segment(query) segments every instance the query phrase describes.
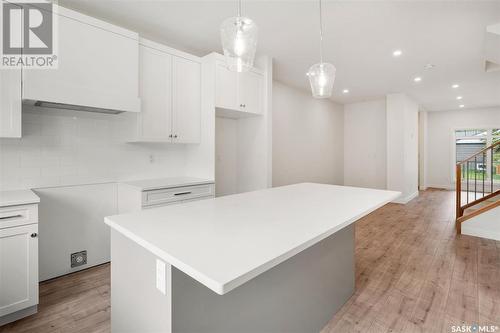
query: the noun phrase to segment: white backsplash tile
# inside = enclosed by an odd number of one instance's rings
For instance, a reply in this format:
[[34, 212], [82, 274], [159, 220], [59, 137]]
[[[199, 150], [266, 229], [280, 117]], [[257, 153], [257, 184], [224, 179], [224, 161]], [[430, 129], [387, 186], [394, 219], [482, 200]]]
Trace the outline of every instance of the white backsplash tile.
[[[34, 188], [99, 183], [146, 178], [182, 176], [185, 168], [185, 149], [182, 145], [134, 143], [125, 143], [130, 135], [127, 123], [124, 119], [128, 115], [108, 115], [83, 112], [37, 108], [25, 106], [23, 110], [23, 137], [19, 139], [0, 139], [0, 190], [6, 190], [24, 188]], [[149, 160], [152, 154], [154, 163]]]

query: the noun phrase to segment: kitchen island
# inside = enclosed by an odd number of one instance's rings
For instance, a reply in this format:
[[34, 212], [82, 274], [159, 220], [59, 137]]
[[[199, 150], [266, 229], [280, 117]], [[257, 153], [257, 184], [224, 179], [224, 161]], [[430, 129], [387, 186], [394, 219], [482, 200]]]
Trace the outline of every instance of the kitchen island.
[[354, 291], [354, 222], [399, 196], [400, 192], [308, 183], [303, 183], [171, 206], [146, 210], [136, 213], [107, 217], [104, 222], [111, 227], [111, 319], [113, 332], [301, 332], [319, 332], [338, 309], [347, 301]]

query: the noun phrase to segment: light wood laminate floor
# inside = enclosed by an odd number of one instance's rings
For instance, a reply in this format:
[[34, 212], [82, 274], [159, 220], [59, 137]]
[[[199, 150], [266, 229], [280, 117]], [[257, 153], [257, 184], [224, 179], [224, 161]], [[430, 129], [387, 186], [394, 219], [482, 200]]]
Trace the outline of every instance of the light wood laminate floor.
[[[500, 326], [500, 242], [465, 236], [456, 236], [454, 228], [454, 192], [428, 190], [406, 205], [389, 204], [356, 223], [356, 293], [332, 319], [321, 333], [368, 332], [451, 332], [452, 325], [471, 324]], [[109, 275], [109, 265], [105, 265], [40, 284], [40, 313], [0, 328], [0, 333], [31, 332], [84, 333], [110, 332]]]

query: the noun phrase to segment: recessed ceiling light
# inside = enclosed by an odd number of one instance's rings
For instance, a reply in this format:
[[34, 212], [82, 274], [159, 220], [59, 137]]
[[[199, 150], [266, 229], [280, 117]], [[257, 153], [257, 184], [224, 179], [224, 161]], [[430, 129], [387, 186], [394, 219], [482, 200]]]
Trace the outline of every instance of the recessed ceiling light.
[[393, 56], [396, 57], [398, 57], [402, 55], [402, 51], [398, 49], [399, 50], [395, 50], [393, 53]]
[[435, 68], [436, 66], [436, 65], [430, 63], [428, 64], [427, 64], [424, 66], [424, 70], [431, 70]]
[[466, 106], [463, 104], [461, 104], [460, 103], [459, 108], [463, 108]]
[[457, 89], [455, 88], [459, 88], [459, 85], [458, 84], [454, 84], [453, 83], [452, 88]]
[[348, 89], [345, 89], [341, 92], [345, 94], [349, 93], [349, 90]]
[[457, 100], [461, 100], [464, 98], [461, 96], [457, 96], [456, 98]]
[[414, 82], [419, 82], [423, 79], [420, 77], [416, 77], [412, 80], [414, 80]]

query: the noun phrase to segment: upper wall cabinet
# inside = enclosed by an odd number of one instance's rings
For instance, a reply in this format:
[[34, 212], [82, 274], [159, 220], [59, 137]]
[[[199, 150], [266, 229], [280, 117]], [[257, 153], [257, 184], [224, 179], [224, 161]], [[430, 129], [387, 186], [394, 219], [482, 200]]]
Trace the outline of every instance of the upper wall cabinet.
[[201, 99], [201, 62], [198, 58], [156, 43], [141, 38], [140, 53], [140, 82], [139, 87], [142, 106], [141, 113], [137, 115], [137, 134], [131, 141], [147, 142], [196, 143], [200, 143]]
[[139, 47], [138, 34], [96, 19], [62, 7], [58, 7], [57, 51], [58, 63], [58, 69], [41, 69], [24, 70], [23, 87], [23, 100], [56, 103], [120, 111], [129, 111], [136, 112], [140, 111], [140, 101], [138, 97], [138, 65]]
[[251, 71], [238, 74], [238, 95], [238, 106], [242, 108], [246, 112], [258, 114], [262, 113], [263, 91], [263, 83], [264, 79], [262, 74]]
[[239, 109], [241, 108], [238, 104], [237, 88], [238, 78], [237, 73], [230, 71], [225, 63], [217, 61], [215, 74], [216, 88], [215, 103], [216, 107], [227, 109]]
[[174, 56], [172, 59], [172, 68], [173, 72], [172, 81], [172, 131], [174, 142], [181, 143], [200, 143], [201, 119], [201, 63], [196, 61], [180, 57]]
[[137, 115], [137, 136], [134, 141], [171, 141], [172, 133], [172, 56], [158, 50], [140, 44], [139, 85], [139, 89], [141, 101], [141, 113]]
[[256, 115], [262, 113], [263, 101], [264, 76], [259, 70], [252, 70], [248, 72], [237, 73], [228, 69], [224, 61], [216, 61], [216, 68], [215, 73], [216, 83], [215, 106], [222, 109], [239, 111]]

